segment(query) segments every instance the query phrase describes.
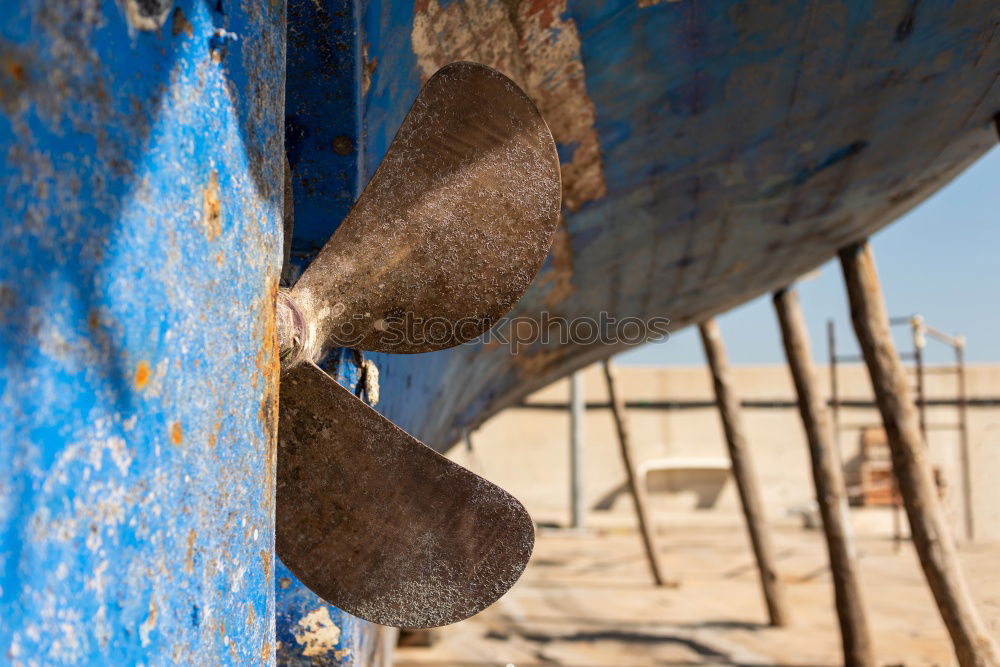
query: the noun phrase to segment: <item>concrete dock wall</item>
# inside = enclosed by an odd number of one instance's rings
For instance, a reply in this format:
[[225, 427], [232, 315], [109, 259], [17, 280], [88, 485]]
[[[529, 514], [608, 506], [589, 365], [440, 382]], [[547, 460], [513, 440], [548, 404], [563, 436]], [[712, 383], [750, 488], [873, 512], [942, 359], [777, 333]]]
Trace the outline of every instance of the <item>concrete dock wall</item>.
[[[458, 445], [448, 455], [510, 491], [524, 503], [537, 522], [567, 523], [569, 514], [568, 443], [569, 439], [568, 380], [562, 380], [530, 396], [524, 406], [506, 410], [472, 433], [473, 453]], [[703, 367], [652, 368], [619, 366], [621, 389], [630, 407], [628, 413], [639, 465], [654, 459], [696, 458], [726, 462], [725, 446], [707, 372]], [[769, 518], [780, 519], [810, 505], [813, 495], [805, 440], [788, 371], [783, 365], [733, 368], [734, 382], [745, 405], [744, 416]], [[974, 516], [978, 541], [1000, 542], [1000, 399], [1000, 369], [1000, 365], [971, 365], [967, 371], [968, 394], [973, 404], [968, 410]], [[630, 516], [630, 503], [619, 491], [625, 478], [617, 450], [604, 380], [595, 366], [584, 371], [585, 396], [590, 408], [586, 411], [584, 457], [586, 503], [589, 521], [597, 523]], [[732, 481], [725, 475], [703, 472], [673, 476], [672, 492], [659, 491], [653, 479], [651, 501], [654, 512], [694, 510], [723, 512], [736, 510], [738, 499]], [[958, 407], [945, 404], [928, 407], [930, 458], [943, 474], [946, 502], [956, 536], [962, 538], [962, 504], [959, 432], [933, 426], [958, 422]], [[880, 426], [865, 368], [849, 364], [839, 369], [840, 399], [851, 406], [841, 408], [841, 452], [846, 465], [860, 456], [861, 426]], [[929, 401], [954, 401], [957, 392], [954, 374], [928, 373], [925, 392]], [[828, 370], [820, 368], [821, 387], [829, 388]]]

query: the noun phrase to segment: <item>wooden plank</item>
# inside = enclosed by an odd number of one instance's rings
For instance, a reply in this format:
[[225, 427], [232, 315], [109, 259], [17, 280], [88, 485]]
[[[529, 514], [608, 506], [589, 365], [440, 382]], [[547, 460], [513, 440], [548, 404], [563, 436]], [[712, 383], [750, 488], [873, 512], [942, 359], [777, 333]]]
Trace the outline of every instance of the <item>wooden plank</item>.
[[612, 412], [614, 418], [621, 453], [639, 525], [641, 535], [651, 573], [657, 586], [676, 586], [677, 582], [666, 577], [663, 573], [656, 550], [645, 500], [645, 490], [638, 481], [631, 449], [631, 444], [626, 419], [624, 402], [617, 390], [613, 371], [610, 360], [604, 360], [603, 365]]
[[831, 436], [824, 402], [818, 392], [808, 336], [797, 293], [789, 288], [775, 292], [773, 299], [781, 329], [784, 347], [798, 399], [798, 405], [809, 448], [812, 473], [828, 551], [845, 664], [852, 667], [876, 665], [861, 584], [851, 537], [842, 462], [838, 445]]
[[760, 575], [760, 579], [771, 625], [778, 626], [787, 625], [789, 619], [784, 589], [777, 572], [772, 544], [767, 526], [757, 480], [744, 432], [738, 398], [733, 390], [728, 371], [728, 365], [720, 330], [713, 318], [699, 325], [699, 329], [711, 373], [718, 406], [732, 465], [732, 472], [737, 485], [753, 549]]
[[853, 325], [868, 368], [875, 395], [888, 437], [895, 474], [911, 529], [912, 539], [927, 581], [952, 640], [959, 663], [964, 666], [1000, 665], [1000, 652], [975, 608], [957, 557], [956, 548], [937, 493], [905, 372], [894, 347], [872, 252], [866, 241], [843, 248], [839, 254], [848, 293]]

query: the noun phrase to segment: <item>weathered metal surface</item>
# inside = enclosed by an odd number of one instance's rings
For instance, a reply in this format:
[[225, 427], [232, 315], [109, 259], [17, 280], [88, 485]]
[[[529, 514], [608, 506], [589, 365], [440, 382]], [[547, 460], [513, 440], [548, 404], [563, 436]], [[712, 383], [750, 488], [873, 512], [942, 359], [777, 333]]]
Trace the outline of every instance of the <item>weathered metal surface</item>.
[[124, 2], [27, 0], [0, 5], [0, 303], [0, 661], [18, 664], [253, 664], [274, 659], [273, 488], [278, 370], [273, 312], [281, 255], [281, 162], [284, 18], [283, 3], [178, 0], [160, 31], [129, 29]]
[[[553, 130], [564, 168], [566, 232], [558, 234], [549, 262], [510, 316], [592, 316], [603, 310], [615, 317], [667, 315], [678, 329], [778, 287], [829, 259], [837, 247], [876, 231], [944, 184], [995, 142], [989, 123], [1000, 106], [1000, 40], [996, 36], [1000, 5], [983, 0], [808, 3], [680, 2], [642, 6], [635, 2], [584, 0], [568, 3], [417, 2], [411, 10], [394, 3], [364, 3], [360, 39], [377, 64], [362, 102], [365, 172], [374, 165], [402, 115], [401, 101], [427, 71], [456, 57], [476, 59], [505, 73], [532, 95]], [[505, 346], [467, 345], [449, 351], [411, 357], [380, 356], [384, 415], [431, 445], [446, 449], [463, 431], [563, 374], [621, 349], [596, 345], [532, 344], [512, 356]], [[596, 131], [598, 160], [586, 142], [588, 125]], [[549, 102], [563, 95], [573, 79], [572, 105]], [[416, 390], [425, 400], [401, 399]]]
[[[276, 554], [276, 577], [275, 582], [277, 641], [276, 652], [278, 665], [371, 665], [375, 667], [391, 664], [391, 651], [383, 650], [389, 648], [395, 635], [391, 628], [370, 623], [341, 610], [320, 598], [295, 577]], [[360, 375], [357, 353], [342, 348], [333, 351], [325, 364], [337, 381], [356, 395], [361, 394]], [[336, 630], [326, 625], [326, 617]], [[335, 634], [337, 639], [336, 643], [331, 643]]]
[[509, 494], [418, 442], [362, 402], [316, 366], [308, 362], [283, 372], [281, 383], [276, 530], [276, 548], [283, 561], [308, 588], [347, 611], [379, 624], [397, 627], [432, 627], [462, 620], [491, 604], [512, 586], [528, 562], [534, 539], [533, 524], [522, 506]]
[[549, 250], [560, 207], [559, 164], [551, 134], [530, 100], [508, 78], [480, 64], [461, 62], [442, 67], [423, 87], [371, 181], [340, 226], [293, 287], [290, 295], [305, 324], [295, 356], [316, 362], [326, 348], [338, 346], [398, 353], [426, 352], [451, 347], [478, 337], [509, 310], [528, 287]]

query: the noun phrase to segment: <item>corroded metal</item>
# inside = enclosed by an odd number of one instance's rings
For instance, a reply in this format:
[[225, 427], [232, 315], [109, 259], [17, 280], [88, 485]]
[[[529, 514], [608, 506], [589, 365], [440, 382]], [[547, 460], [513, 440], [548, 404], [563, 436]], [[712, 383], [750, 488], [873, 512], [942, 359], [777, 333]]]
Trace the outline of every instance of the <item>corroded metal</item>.
[[276, 549], [285, 565], [313, 591], [346, 611], [379, 624], [401, 627], [430, 627], [455, 622], [476, 613], [500, 597], [517, 580], [530, 555], [534, 539], [533, 524], [522, 506], [509, 494], [423, 445], [374, 411], [316, 366], [308, 362], [283, 373], [281, 384], [276, 530]]
[[307, 328], [295, 357], [318, 360], [324, 347], [339, 346], [383, 352], [411, 353], [441, 350], [478, 337], [508, 312], [531, 282], [549, 249], [559, 213], [560, 185], [558, 159], [550, 132], [530, 99], [509, 79], [486, 66], [465, 62], [444, 66], [421, 90], [372, 180], [337, 231], [295, 285], [290, 295], [305, 314]]

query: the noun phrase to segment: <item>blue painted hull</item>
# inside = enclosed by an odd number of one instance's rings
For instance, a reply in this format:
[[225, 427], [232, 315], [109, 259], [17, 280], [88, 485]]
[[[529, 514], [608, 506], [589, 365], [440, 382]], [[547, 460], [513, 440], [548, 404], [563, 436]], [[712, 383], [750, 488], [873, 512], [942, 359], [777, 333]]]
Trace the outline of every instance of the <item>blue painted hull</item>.
[[[605, 312], [617, 318], [668, 316], [674, 331], [783, 285], [831, 258], [839, 247], [874, 233], [949, 181], [997, 141], [992, 119], [1000, 109], [999, 5], [986, 1], [781, 3], [689, 2], [654, 3], [577, 1], [522, 4], [518, 12], [473, 11], [471, 3], [434, 4], [403, 18], [368, 5], [361, 37], [378, 60], [363, 106], [366, 156], [378, 157], [418, 80], [440, 62], [470, 57], [507, 68], [538, 102], [556, 137], [563, 163], [565, 225], [541, 274], [511, 315], [538, 318], [541, 312], [569, 319]], [[384, 357], [380, 365], [391, 402], [384, 413], [434, 446], [447, 449], [461, 433], [554, 379], [621, 349], [594, 345], [533, 344], [512, 356], [503, 346], [473, 345], [414, 358]]]
[[[0, 7], [0, 144], [3, 203], [0, 216], [0, 592], [0, 654], [9, 662], [119, 664], [137, 662], [371, 664], [382, 632], [321, 602], [275, 562], [273, 548], [274, 428], [277, 373], [272, 302], [280, 268], [282, 138], [293, 170], [296, 219], [293, 258], [300, 267], [329, 236], [376, 167], [423, 80], [447, 61], [471, 59], [495, 66], [519, 82], [536, 101], [558, 141], [564, 176], [564, 221], [546, 266], [512, 316], [669, 316], [675, 330], [780, 286], [830, 258], [838, 247], [876, 231], [941, 186], [996, 142], [990, 122], [1000, 108], [1000, 5], [984, 0], [793, 2], [486, 2], [290, 0], [286, 9], [278, 0], [178, 0], [160, 31], [129, 29], [125, 12], [134, 2], [25, 0]], [[534, 343], [513, 355], [503, 346], [472, 344], [432, 355], [374, 357], [381, 371], [381, 412], [437, 449], [540, 386], [620, 348]], [[349, 354], [338, 367], [346, 385], [358, 379]]]
[[23, 1], [0, 7], [0, 296], [0, 662], [19, 664], [249, 664], [274, 660], [273, 521], [277, 372], [273, 308], [281, 255], [282, 72], [284, 7], [266, 2], [228, 5], [182, 0], [159, 33], [129, 28], [123, 3]]

